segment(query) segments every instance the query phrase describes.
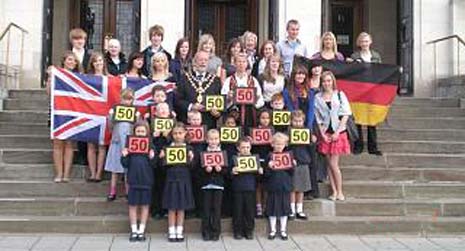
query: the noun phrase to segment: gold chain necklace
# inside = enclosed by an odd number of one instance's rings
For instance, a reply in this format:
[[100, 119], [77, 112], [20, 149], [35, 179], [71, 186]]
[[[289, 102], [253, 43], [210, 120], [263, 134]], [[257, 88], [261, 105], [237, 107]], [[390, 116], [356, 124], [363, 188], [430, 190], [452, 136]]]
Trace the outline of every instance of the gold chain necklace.
[[[215, 78], [215, 76], [211, 74], [205, 73], [206, 77], [206, 81], [202, 81], [195, 78], [191, 73], [187, 72], [185, 72], [187, 79], [197, 94], [196, 103], [201, 104], [203, 100], [203, 95], [206, 91], [212, 84]], [[204, 86], [202, 86], [202, 82], [203, 84], [204, 82], [208, 83]]]

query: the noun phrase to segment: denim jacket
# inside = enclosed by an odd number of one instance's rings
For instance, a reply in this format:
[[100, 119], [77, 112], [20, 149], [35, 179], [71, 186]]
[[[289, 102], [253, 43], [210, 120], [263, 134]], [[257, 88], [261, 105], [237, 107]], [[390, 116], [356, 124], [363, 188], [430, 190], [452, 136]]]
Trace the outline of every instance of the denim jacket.
[[[332, 131], [337, 131], [339, 127], [340, 123], [340, 117], [352, 114], [350, 105], [348, 100], [346, 96], [342, 91], [337, 90], [333, 92], [331, 99], [331, 110], [327, 105], [322, 96], [323, 92], [320, 92], [315, 95], [315, 113], [317, 122], [323, 130], [324, 133], [328, 128], [331, 121]], [[340, 129], [342, 131], [346, 129], [345, 127]], [[339, 97], [338, 92], [340, 92], [340, 100]]]

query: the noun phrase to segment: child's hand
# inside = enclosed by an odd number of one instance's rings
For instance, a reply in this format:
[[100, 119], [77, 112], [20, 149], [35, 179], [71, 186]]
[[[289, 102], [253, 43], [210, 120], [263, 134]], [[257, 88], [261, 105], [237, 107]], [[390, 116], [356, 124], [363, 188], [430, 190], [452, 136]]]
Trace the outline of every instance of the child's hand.
[[151, 149], [149, 152], [149, 158], [152, 159], [155, 157], [155, 152]]
[[192, 161], [194, 157], [194, 155], [192, 151], [189, 151], [188, 156], [190, 161]]
[[232, 174], [234, 175], [238, 175], [239, 173], [237, 170], [239, 169], [237, 167], [233, 167], [232, 170]]
[[125, 148], [122, 150], [122, 156], [125, 157], [129, 154], [128, 150], [129, 149]]
[[317, 138], [313, 133], [311, 136], [311, 142], [313, 143], [317, 142]]
[[170, 131], [165, 131], [163, 132], [162, 133], [163, 138], [164, 137], [168, 137], [170, 133]]
[[294, 164], [292, 165], [297, 166], [297, 162], [294, 158], [293, 163]]
[[322, 137], [323, 141], [328, 142], [330, 142], [330, 138], [325, 134], [322, 134]]
[[109, 110], [109, 114], [112, 115], [114, 114], [114, 112], [113, 108]]
[[172, 115], [175, 119], [177, 115], [175, 111], [171, 111], [171, 112]]
[[154, 137], [159, 137], [160, 136], [160, 132], [158, 131], [154, 131], [153, 134]]
[[337, 132], [336, 132], [332, 134], [330, 139], [332, 139], [330, 140], [334, 142], [337, 141], [339, 137], [339, 133]]
[[161, 150], [159, 156], [160, 158], [164, 158], [165, 157], [165, 153], [164, 150]]
[[263, 168], [261, 167], [259, 168], [258, 169], [258, 174], [263, 175]]
[[136, 112], [136, 117], [137, 119], [140, 118], [141, 115], [139, 111]]
[[216, 117], [216, 118], [220, 116], [222, 114], [215, 109], [212, 109], [210, 112], [212, 116]]
[[269, 166], [272, 170], [274, 167], [274, 162], [273, 161], [269, 161], [268, 167]]
[[144, 116], [145, 119], [148, 119], [150, 117], [150, 113], [145, 113]]
[[221, 166], [215, 166], [215, 171], [217, 172], [221, 172], [221, 168], [222, 170]]
[[206, 168], [206, 172], [211, 173], [213, 168], [211, 167], [213, 166], [207, 166]]

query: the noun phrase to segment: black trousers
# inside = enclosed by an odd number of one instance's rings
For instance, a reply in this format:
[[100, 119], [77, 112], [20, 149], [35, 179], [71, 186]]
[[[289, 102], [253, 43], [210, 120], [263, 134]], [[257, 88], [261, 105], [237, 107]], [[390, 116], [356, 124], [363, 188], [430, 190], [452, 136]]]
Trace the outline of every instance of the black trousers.
[[214, 237], [218, 237], [221, 232], [221, 205], [223, 193], [223, 190], [217, 189], [202, 189], [203, 206], [203, 210], [201, 227], [201, 231], [203, 236]]
[[309, 164], [309, 169], [311, 185], [311, 190], [310, 194], [314, 197], [319, 197], [318, 175], [318, 171], [320, 163], [319, 164], [317, 149], [316, 144], [311, 144], [310, 147], [310, 152], [312, 161], [310, 165]]
[[254, 223], [255, 212], [255, 208], [256, 196], [255, 191], [245, 191], [241, 192], [233, 192], [233, 216], [232, 220], [234, 233], [237, 233], [243, 235], [252, 233], [254, 231], [255, 221]]
[[[367, 126], [367, 143], [368, 151], [371, 152], [377, 151], [377, 136], [376, 127], [374, 126]], [[355, 151], [362, 152], [364, 148], [363, 134], [362, 127], [361, 125], [357, 125], [358, 135], [359, 133], [359, 138], [355, 143]]]

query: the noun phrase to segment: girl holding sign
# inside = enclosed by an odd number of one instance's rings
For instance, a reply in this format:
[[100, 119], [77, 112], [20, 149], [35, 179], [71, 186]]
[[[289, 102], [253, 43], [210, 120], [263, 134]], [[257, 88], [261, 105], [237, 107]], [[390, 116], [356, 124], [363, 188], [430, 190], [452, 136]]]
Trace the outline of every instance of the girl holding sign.
[[[290, 193], [292, 189], [292, 181], [291, 177], [293, 173], [293, 168], [285, 168], [281, 169], [279, 165], [272, 160], [271, 154], [270, 153], [267, 159], [269, 164], [264, 173], [264, 178], [266, 182], [266, 189], [268, 193], [266, 212], [269, 218], [270, 228], [270, 232], [268, 238], [271, 240], [275, 238], [277, 230], [276, 229], [277, 219], [279, 216], [280, 226], [280, 235], [283, 240], [288, 240], [287, 229], [287, 222], [288, 216], [291, 212], [290, 203], [289, 204]], [[288, 136], [279, 132], [274, 135], [273, 136], [272, 140], [273, 154], [282, 154], [288, 143]]]
[[189, 168], [192, 168], [192, 162], [194, 155], [191, 147], [186, 144], [186, 136], [187, 132], [183, 123], [178, 122], [174, 126], [171, 132], [173, 142], [160, 153], [160, 158], [165, 159], [166, 177], [162, 203], [164, 208], [168, 210], [168, 240], [171, 242], [184, 240], [183, 230], [185, 210], [193, 209], [195, 204], [193, 194]]
[[[116, 122], [112, 116], [115, 112], [113, 108], [110, 111], [110, 118], [109, 120], [112, 131], [112, 136], [110, 145], [106, 160], [105, 167], [105, 171], [111, 172], [111, 176], [110, 189], [107, 199], [108, 201], [112, 201], [116, 199], [116, 190], [117, 182], [119, 175], [123, 175], [125, 172], [123, 167], [121, 164], [121, 155], [122, 151], [126, 144], [126, 138], [130, 133], [132, 129], [132, 122]], [[121, 106], [132, 106], [134, 99], [134, 90], [127, 88], [122, 90], [121, 95]], [[127, 192], [127, 186], [126, 188], [126, 194]]]
[[[134, 126], [134, 136], [145, 138], [145, 142], [141, 140], [139, 145], [136, 141], [130, 140], [128, 146], [122, 150], [121, 162], [124, 168], [127, 169], [127, 181], [129, 185], [128, 197], [129, 213], [131, 232], [129, 239], [132, 242], [137, 241], [145, 241], [145, 230], [149, 212], [149, 207], [151, 203], [151, 189], [154, 182], [153, 177], [153, 171], [155, 153], [153, 149], [150, 149], [149, 139], [148, 139], [150, 132], [148, 123], [144, 121], [139, 121]], [[139, 227], [137, 226], [138, 216], [138, 209], [140, 209]]]
[[345, 94], [341, 91], [337, 89], [336, 80], [334, 74], [329, 71], [322, 72], [322, 91], [315, 96], [315, 100], [316, 118], [320, 132], [321, 137], [318, 146], [318, 150], [326, 156], [328, 165], [330, 182], [333, 194], [328, 198], [331, 200], [346, 200], [342, 191], [342, 175], [339, 166], [339, 159], [340, 155], [345, 155], [350, 154], [350, 145], [346, 130], [346, 124], [349, 117], [352, 114], [349, 102]]
[[[88, 180], [91, 182], [99, 182], [102, 180], [102, 176], [103, 168], [105, 163], [106, 151], [106, 146], [95, 143], [87, 142], [87, 160], [89, 167], [90, 172], [90, 176]], [[108, 75], [107, 67], [105, 63], [104, 57], [101, 53], [95, 52], [91, 55], [89, 62], [89, 66], [86, 73], [95, 75], [98, 79]]]

